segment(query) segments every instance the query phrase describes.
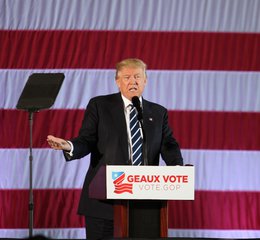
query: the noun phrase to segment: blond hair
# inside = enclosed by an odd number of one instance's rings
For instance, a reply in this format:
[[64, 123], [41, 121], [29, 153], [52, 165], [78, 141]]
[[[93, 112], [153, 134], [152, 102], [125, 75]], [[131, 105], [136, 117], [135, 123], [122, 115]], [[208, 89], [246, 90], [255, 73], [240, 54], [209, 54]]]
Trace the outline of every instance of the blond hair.
[[126, 59], [121, 61], [116, 64], [116, 73], [115, 77], [117, 80], [118, 76], [118, 72], [122, 70], [125, 67], [139, 68], [143, 69], [143, 70], [145, 74], [146, 77], [146, 72], [147, 66], [142, 60], [135, 58], [128, 58], [130, 59]]

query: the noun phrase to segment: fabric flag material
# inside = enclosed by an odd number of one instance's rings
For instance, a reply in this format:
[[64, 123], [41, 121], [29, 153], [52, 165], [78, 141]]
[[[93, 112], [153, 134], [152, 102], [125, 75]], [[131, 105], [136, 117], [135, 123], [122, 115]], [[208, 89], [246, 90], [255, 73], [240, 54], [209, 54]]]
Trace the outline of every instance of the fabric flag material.
[[71, 239], [76, 238], [81, 239], [85, 237], [84, 219], [76, 214], [80, 192], [89, 164], [89, 156], [77, 161], [66, 163], [61, 152], [49, 149], [45, 138], [50, 134], [68, 139], [77, 136], [86, 106], [91, 97], [118, 92], [114, 80], [116, 63], [125, 58], [134, 57], [142, 59], [148, 66], [148, 81], [143, 98], [164, 105], [168, 110], [169, 122], [180, 145], [185, 163], [195, 165], [195, 201], [169, 201], [169, 237], [214, 238], [260, 238], [260, 180], [259, 176], [260, 160], [260, 26], [259, 16], [260, 1], [256, 0], [227, 1], [223, 0], [133, 0], [129, 1], [111, 0], [80, 0], [76, 1], [64, 0], [26, 0], [22, 1], [10, 0], [0, 0], [0, 164], [0, 238], [28, 238], [29, 166], [29, 125], [27, 112], [16, 110], [16, 105], [28, 77], [34, 72], [64, 72], [65, 79], [54, 105], [51, 109], [35, 113], [33, 131], [33, 179], [35, 210], [34, 233], [53, 238]]

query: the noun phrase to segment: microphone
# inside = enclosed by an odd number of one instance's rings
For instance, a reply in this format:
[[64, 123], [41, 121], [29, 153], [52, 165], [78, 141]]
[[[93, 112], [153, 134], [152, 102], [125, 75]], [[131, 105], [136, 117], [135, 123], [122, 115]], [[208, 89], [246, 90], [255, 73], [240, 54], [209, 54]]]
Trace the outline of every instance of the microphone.
[[135, 95], [132, 99], [132, 102], [135, 108], [137, 109], [138, 115], [137, 117], [139, 121], [142, 121], [143, 117], [142, 109], [141, 106], [139, 98], [136, 96]]

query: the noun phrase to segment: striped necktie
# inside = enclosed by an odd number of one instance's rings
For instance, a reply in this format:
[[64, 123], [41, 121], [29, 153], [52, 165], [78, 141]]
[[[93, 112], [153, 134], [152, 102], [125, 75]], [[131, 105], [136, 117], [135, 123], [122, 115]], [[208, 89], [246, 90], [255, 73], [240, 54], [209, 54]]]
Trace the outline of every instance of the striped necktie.
[[137, 166], [142, 164], [142, 158], [143, 160], [142, 153], [142, 147], [143, 141], [141, 136], [141, 132], [137, 118], [137, 113], [136, 108], [132, 105], [131, 104], [130, 115], [130, 130], [131, 134], [132, 150], [132, 164]]

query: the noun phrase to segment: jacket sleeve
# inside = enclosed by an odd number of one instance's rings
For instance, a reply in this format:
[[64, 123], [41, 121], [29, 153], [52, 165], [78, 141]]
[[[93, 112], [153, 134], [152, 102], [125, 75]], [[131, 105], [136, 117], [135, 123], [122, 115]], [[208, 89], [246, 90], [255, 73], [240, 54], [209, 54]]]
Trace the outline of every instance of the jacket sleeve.
[[71, 156], [64, 152], [64, 157], [65, 155], [66, 160], [72, 160], [81, 158], [89, 154], [96, 147], [97, 143], [97, 134], [98, 116], [97, 105], [94, 99], [91, 99], [85, 111], [83, 120], [81, 128], [79, 132], [78, 137], [75, 138], [70, 140], [72, 143], [74, 148], [73, 152]]
[[161, 151], [161, 155], [163, 159], [166, 163], [168, 165], [183, 165], [183, 160], [178, 142], [176, 140], [173, 135], [173, 133], [168, 123], [168, 114], [166, 108], [164, 111], [163, 117], [162, 136]]

